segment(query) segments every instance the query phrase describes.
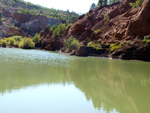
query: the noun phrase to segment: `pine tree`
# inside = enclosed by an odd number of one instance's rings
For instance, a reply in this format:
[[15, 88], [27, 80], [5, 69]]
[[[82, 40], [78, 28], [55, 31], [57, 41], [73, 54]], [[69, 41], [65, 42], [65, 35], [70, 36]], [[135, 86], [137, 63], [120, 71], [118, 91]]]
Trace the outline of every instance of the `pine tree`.
[[103, 0], [99, 0], [97, 4], [97, 6], [102, 6], [103, 4]]
[[106, 0], [104, 0], [103, 3], [104, 6], [107, 5], [108, 1]]
[[94, 3], [92, 3], [91, 7], [90, 5], [90, 10], [96, 8], [96, 4]]

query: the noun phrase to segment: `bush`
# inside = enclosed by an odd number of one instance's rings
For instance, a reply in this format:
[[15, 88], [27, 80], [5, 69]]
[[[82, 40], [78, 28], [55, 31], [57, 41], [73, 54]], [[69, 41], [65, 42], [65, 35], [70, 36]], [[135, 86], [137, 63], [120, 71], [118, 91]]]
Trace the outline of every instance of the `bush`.
[[6, 40], [2, 40], [2, 45], [5, 46], [7, 45], [7, 41]]
[[34, 37], [33, 36], [32, 40], [36, 45], [40, 40], [40, 36], [37, 32]]
[[122, 43], [119, 44], [121, 45], [117, 45], [117, 44], [118, 43], [110, 44], [111, 52], [112, 52], [116, 49], [120, 48], [124, 46], [124, 45], [123, 41]]
[[63, 35], [66, 29], [66, 24], [60, 24], [58, 27], [58, 34], [59, 36]]
[[116, 49], [120, 48], [120, 46], [114, 46], [110, 48], [112, 49], [111, 50], [112, 52]]
[[89, 48], [91, 44], [92, 46], [93, 42], [93, 41], [89, 42], [87, 45]]
[[92, 47], [96, 49], [102, 49], [100, 44], [99, 43], [98, 41], [95, 45], [93, 42], [93, 41], [89, 42], [87, 45], [88, 47]]
[[130, 5], [132, 9], [136, 8], [136, 4], [134, 3], [129, 3], [129, 5]]
[[20, 42], [19, 46], [20, 48], [29, 49], [36, 47], [35, 46], [34, 41], [33, 43], [32, 39], [28, 38], [24, 37], [26, 38], [22, 38], [24, 39]]
[[150, 39], [143, 39], [143, 43], [146, 43], [150, 45]]
[[2, 44], [2, 39], [0, 39], [0, 44]]
[[98, 30], [94, 31], [96, 34], [101, 31], [100, 30], [99, 28]]
[[57, 25], [53, 25], [50, 29], [50, 31], [54, 31], [57, 27]]
[[133, 9], [138, 7], [141, 6], [144, 1], [145, 0], [138, 0], [134, 3], [129, 3], [129, 4], [132, 8]]
[[11, 38], [9, 38], [9, 40], [8, 44], [12, 46], [15, 42], [15, 39]]
[[67, 27], [66, 28], [66, 24], [60, 24], [59, 27], [58, 25], [56, 29], [55, 27], [55, 30], [53, 32], [52, 38], [59, 37], [63, 35]]
[[109, 17], [110, 19], [109, 14], [107, 11], [107, 13], [102, 16], [104, 16], [104, 20], [105, 20], [109, 21]]
[[75, 37], [74, 39], [72, 35], [71, 37], [69, 37], [65, 43], [65, 45], [68, 49], [69, 47], [69, 46], [75, 39]]
[[49, 25], [48, 23], [47, 28], [49, 28], [50, 30], [51, 26], [50, 23]]
[[20, 41], [24, 38], [21, 36], [15, 36], [11, 37], [16, 40], [14, 41]]
[[80, 44], [78, 40], [75, 40], [72, 42], [71, 43], [69, 46], [70, 50], [73, 50], [77, 48]]
[[15, 41], [14, 46], [19, 47], [20, 41]]

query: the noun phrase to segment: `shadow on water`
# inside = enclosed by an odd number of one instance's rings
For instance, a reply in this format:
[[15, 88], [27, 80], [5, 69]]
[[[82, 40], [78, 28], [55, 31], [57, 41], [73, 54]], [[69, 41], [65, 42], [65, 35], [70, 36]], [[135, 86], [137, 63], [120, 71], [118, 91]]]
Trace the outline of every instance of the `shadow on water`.
[[87, 100], [92, 100], [94, 107], [99, 109], [103, 107], [107, 112], [111, 111], [115, 108], [117, 112], [124, 113], [147, 113], [150, 109], [149, 107], [150, 103], [150, 97], [149, 99], [150, 91], [150, 76], [149, 72], [150, 63], [144, 62], [132, 61], [112, 60], [106, 59], [92, 58], [72, 57], [56, 53], [49, 52], [45, 51], [34, 50], [26, 51], [28, 50], [8, 49], [4, 49], [0, 48], [0, 91], [3, 95], [7, 89], [10, 92], [15, 89], [25, 88], [29, 86], [35, 86], [41, 84], [73, 84], [79, 89], [83, 92]]

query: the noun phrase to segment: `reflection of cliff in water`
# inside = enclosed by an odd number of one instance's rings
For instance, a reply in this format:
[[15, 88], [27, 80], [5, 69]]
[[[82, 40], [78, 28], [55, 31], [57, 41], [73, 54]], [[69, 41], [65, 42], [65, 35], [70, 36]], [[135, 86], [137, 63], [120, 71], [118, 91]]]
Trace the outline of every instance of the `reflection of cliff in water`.
[[149, 109], [150, 101], [149, 97], [150, 93], [150, 81], [149, 70], [150, 64], [142, 62], [135, 62], [115, 60], [100, 59], [84, 58], [75, 58], [71, 63], [71, 67], [49, 67], [48, 65], [42, 66], [20, 68], [20, 67], [11, 66], [4, 69], [1, 68], [7, 65], [0, 66], [0, 72], [1, 70], [0, 79], [0, 93], [4, 93], [7, 88], [11, 92], [12, 89], [18, 89], [29, 86], [33, 85], [44, 84], [59, 84], [61, 83], [65, 85], [65, 83], [74, 83], [76, 87], [80, 89], [85, 95], [88, 100], [92, 100], [94, 107], [99, 109], [103, 106], [104, 109], [108, 112], [114, 108], [121, 113], [146, 113]]

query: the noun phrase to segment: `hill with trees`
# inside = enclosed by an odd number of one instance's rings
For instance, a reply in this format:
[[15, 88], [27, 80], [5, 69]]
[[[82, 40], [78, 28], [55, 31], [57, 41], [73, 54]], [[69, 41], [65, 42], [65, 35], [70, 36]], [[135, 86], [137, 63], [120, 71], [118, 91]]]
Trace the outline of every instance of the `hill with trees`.
[[54, 18], [59, 19], [64, 23], [71, 23], [75, 21], [79, 16], [80, 15], [74, 12], [70, 12], [68, 9], [67, 11], [57, 10], [52, 8], [48, 8], [38, 5], [33, 4], [29, 2], [25, 2], [24, 0], [0, 0], [0, 2], [1, 6], [5, 8], [6, 7], [10, 7], [17, 8], [17, 13], [26, 14], [38, 15], [42, 15], [46, 16], [50, 18]]

